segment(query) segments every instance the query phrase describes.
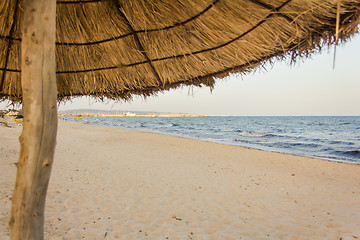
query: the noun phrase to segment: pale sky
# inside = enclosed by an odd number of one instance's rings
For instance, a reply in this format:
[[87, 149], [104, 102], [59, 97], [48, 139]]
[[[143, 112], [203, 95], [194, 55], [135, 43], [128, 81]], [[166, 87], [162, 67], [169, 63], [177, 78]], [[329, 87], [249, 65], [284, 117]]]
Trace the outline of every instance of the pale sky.
[[[323, 115], [328, 116], [342, 115], [347, 116], [360, 116], [360, 34], [343, 45], [337, 47], [335, 69], [332, 68], [333, 56], [333, 48], [323, 50], [321, 54], [313, 55], [311, 59], [299, 60], [295, 66], [290, 66], [286, 63], [277, 63], [271, 68], [246, 75], [242, 77], [234, 76], [218, 80], [211, 94], [209, 88], [193, 88], [193, 92], [187, 87], [162, 93], [155, 97], [150, 97], [145, 100], [141, 97], [136, 97], [129, 103], [110, 101], [106, 103], [97, 102], [88, 98], [80, 98], [60, 105], [59, 110], [76, 109], [105, 109], [133, 111], [145, 111], [191, 113], [217, 115], [266, 116], [275, 116], [279, 115], [294, 116], [302, 115], [307, 116]], [[0, 109], [5, 107], [5, 103], [0, 103]]]

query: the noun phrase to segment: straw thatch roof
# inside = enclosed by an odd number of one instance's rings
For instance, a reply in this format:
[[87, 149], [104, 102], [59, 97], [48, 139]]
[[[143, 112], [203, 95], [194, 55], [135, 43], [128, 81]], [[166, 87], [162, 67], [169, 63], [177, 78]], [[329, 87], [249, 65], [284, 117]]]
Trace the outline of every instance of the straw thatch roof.
[[[339, 40], [345, 40], [357, 32], [360, 19], [360, 0], [341, 0], [341, 8], [337, 9], [337, 0], [162, 0], [57, 0], [57, 38], [56, 45], [58, 96], [62, 99], [73, 96], [86, 95], [101, 97], [128, 99], [134, 94], [147, 95], [183, 85], [199, 85], [214, 86], [214, 77], [222, 77], [232, 72], [246, 72], [273, 58], [306, 56], [324, 45], [335, 42], [337, 10], [340, 11]], [[22, 0], [0, 0], [0, 99], [21, 100], [20, 67]]]

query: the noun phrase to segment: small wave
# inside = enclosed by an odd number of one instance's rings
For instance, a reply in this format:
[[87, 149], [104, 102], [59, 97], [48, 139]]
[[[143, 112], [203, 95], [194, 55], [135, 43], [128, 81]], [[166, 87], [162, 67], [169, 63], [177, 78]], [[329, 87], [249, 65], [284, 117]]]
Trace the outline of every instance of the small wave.
[[348, 151], [344, 151], [343, 153], [346, 155], [354, 156], [355, 157], [359, 157], [360, 159], [360, 151], [358, 150], [352, 150]]
[[221, 132], [221, 130], [216, 128], [213, 128], [209, 130], [213, 132], [215, 133], [220, 132]]
[[235, 142], [244, 143], [251, 143], [249, 141], [238, 139], [234, 139], [231, 141]]
[[328, 124], [321, 122], [311, 122], [307, 124], [310, 126], [325, 126]]
[[242, 132], [241, 131], [241, 135], [247, 137], [264, 137], [273, 136], [270, 134], [266, 134], [254, 133], [246, 131]]
[[146, 126], [142, 123], [137, 123], [133, 125], [129, 125], [126, 127], [131, 128], [140, 128], [138, 127], [142, 128]]
[[347, 159], [360, 159], [360, 151], [358, 150], [349, 150], [339, 151], [340, 150], [331, 152], [332, 155], [338, 156], [342, 156], [346, 158]]
[[334, 145], [346, 145], [351, 146], [356, 144], [352, 142], [343, 141], [340, 141], [332, 140], [334, 141], [330, 141], [329, 144]]
[[321, 145], [313, 143], [291, 143], [287, 144], [290, 146], [297, 147], [314, 148], [318, 148], [322, 146]]

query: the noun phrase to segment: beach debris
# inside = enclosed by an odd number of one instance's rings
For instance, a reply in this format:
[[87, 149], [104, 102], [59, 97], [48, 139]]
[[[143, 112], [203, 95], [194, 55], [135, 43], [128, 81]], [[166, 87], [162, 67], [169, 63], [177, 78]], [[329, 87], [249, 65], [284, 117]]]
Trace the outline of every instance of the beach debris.
[[2, 126], [10, 128], [14, 127], [17, 125], [23, 125], [23, 122], [22, 117], [23, 119], [22, 113], [16, 110], [0, 110], [0, 126]]
[[2, 126], [6, 127], [11, 128], [11, 126], [9, 126], [7, 122], [3, 121], [0, 121], [1, 126]]
[[179, 221], [182, 221], [182, 219], [177, 217], [174, 215], [173, 214], [172, 218]]

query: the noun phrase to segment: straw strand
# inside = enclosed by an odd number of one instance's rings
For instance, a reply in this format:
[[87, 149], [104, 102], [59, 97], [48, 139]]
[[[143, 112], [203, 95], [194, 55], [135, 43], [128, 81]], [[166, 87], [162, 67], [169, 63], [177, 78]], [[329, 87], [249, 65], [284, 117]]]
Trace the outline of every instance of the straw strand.
[[[207, 6], [207, 7], [197, 14], [183, 21], [166, 27], [150, 29], [134, 30], [134, 32], [130, 32], [119, 36], [114, 36], [114, 37], [101, 40], [83, 43], [69, 42], [56, 42], [56, 45], [79, 46], [81, 46], [94, 45], [104, 43], [111, 41], [113, 41], [124, 38], [130, 36], [134, 34], [149, 32], [161, 31], [170, 29], [175, 27], [182, 26], [194, 20], [202, 15], [206, 12], [208, 11], [220, 1], [221, 0], [215, 0], [211, 3]], [[94, 3], [105, 1], [103, 0], [90, 0], [88, 1], [57, 1], [58, 4], [73, 4]], [[17, 41], [21, 41], [21, 38], [14, 38], [10, 36], [4, 36], [0, 35], [0, 38], [7, 39], [11, 39]], [[107, 0], [110, 1], [114, 1], [112, 0]]]
[[[258, 0], [249, 0], [252, 2], [265, 8], [269, 10], [273, 10], [273, 11], [277, 12], [280, 10], [269, 5]], [[286, 19], [290, 22], [291, 22], [293, 21], [294, 20], [284, 14], [282, 13], [278, 13], [278, 14]]]
[[125, 22], [129, 27], [133, 35], [135, 41], [141, 53], [142, 53], [150, 67], [154, 75], [158, 82], [159, 86], [163, 86], [165, 83], [162, 82], [160, 77], [152, 63], [147, 54], [138, 37], [135, 31], [125, 14], [121, 11], [121, 7], [120, 3], [116, 0], [114, 0], [114, 2], [120, 15], [124, 20]]
[[336, 25], [335, 42], [334, 48], [333, 63], [333, 69], [335, 68], [336, 54], [336, 48], [338, 44], [339, 35], [340, 19], [340, 14], [341, 0], [337, 0], [337, 8], [336, 21]]

